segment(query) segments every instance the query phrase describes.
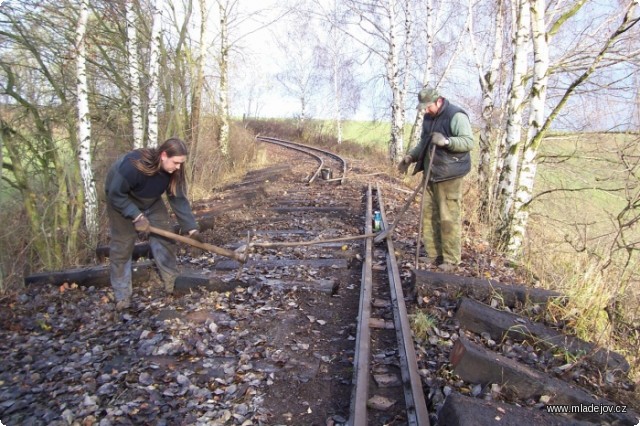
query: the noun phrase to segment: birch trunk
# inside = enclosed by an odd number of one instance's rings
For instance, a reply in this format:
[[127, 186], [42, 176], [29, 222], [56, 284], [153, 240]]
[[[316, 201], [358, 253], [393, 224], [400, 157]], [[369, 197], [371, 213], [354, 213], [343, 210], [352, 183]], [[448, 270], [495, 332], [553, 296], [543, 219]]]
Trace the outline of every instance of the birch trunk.
[[144, 136], [142, 117], [140, 94], [139, 61], [137, 50], [137, 46], [136, 15], [133, 2], [135, 0], [126, 0], [127, 37], [128, 67], [129, 73], [130, 95], [131, 112], [132, 116], [133, 144], [133, 148], [140, 148], [144, 146]]
[[[332, 85], [334, 96], [334, 118], [336, 129], [336, 136], [338, 145], [342, 143], [342, 122], [341, 107], [342, 103], [340, 73], [340, 55], [339, 38], [337, 34], [339, 30], [337, 27], [337, 22], [331, 22], [330, 39], [331, 44], [329, 48], [331, 51], [332, 71]], [[338, 14], [338, 0], [334, 0], [334, 13]]]
[[332, 67], [334, 99], [334, 118], [336, 129], [336, 133], [337, 143], [340, 144], [342, 143], [342, 118], [340, 109], [341, 105], [340, 77], [339, 70], [338, 57], [334, 56], [333, 57]]
[[519, 156], [521, 151], [522, 115], [525, 96], [525, 82], [527, 67], [528, 42], [530, 29], [530, 17], [529, 0], [518, 0], [515, 6], [516, 20], [516, 31], [513, 43], [514, 47], [512, 80], [507, 109], [507, 121], [504, 164], [498, 184], [498, 193], [501, 209], [500, 220], [498, 224], [500, 235], [508, 228], [508, 222], [511, 216], [517, 176]]
[[468, 31], [470, 35], [470, 43], [478, 71], [482, 97], [482, 112], [481, 116], [482, 122], [479, 139], [478, 185], [480, 196], [480, 218], [484, 221], [489, 220], [492, 203], [493, 186], [496, 177], [492, 170], [493, 159], [492, 150], [495, 141], [500, 139], [501, 133], [499, 123], [494, 119], [495, 103], [495, 98], [497, 94], [496, 84], [499, 76], [502, 56], [504, 23], [504, 0], [497, 0], [493, 33], [493, 53], [487, 69], [482, 64], [475, 40], [473, 25], [473, 14], [472, 3], [469, 3]]
[[[536, 62], [534, 68], [534, 86], [532, 90], [532, 113], [531, 126], [523, 158], [523, 163], [514, 204], [514, 211], [507, 230], [508, 239], [507, 252], [510, 256], [515, 257], [521, 249], [528, 219], [528, 209], [532, 196], [537, 167], [535, 159], [541, 143], [551, 124], [574, 92], [576, 88], [588, 80], [618, 38], [632, 27], [637, 24], [639, 20], [635, 15], [635, 9], [640, 5], [640, 0], [632, 0], [629, 4], [624, 17], [620, 25], [606, 41], [588, 68], [577, 79], [572, 82], [548, 117], [544, 120], [544, 102], [546, 95], [547, 75], [549, 66], [548, 35], [545, 30], [544, 15], [545, 4], [544, 0], [536, 0], [531, 10], [533, 15], [532, 24], [536, 26], [534, 30], [534, 53]], [[552, 29], [554, 31], [580, 8], [585, 2], [578, 2], [576, 6], [558, 19]]]
[[[537, 167], [536, 158], [541, 143], [551, 124], [578, 86], [586, 82], [595, 71], [606, 54], [618, 38], [632, 27], [638, 23], [638, 19], [635, 15], [635, 9], [640, 5], [640, 0], [631, 1], [619, 26], [606, 41], [587, 70], [571, 83], [547, 119], [544, 119], [544, 102], [546, 97], [547, 81], [547, 76], [549, 65], [549, 50], [544, 20], [545, 4], [544, 0], [535, 0], [534, 5], [531, 9], [534, 34], [534, 85], [532, 89], [532, 117], [523, 159], [522, 169], [518, 183], [518, 191], [515, 199], [513, 216], [509, 222], [507, 253], [513, 256], [517, 255], [522, 246], [529, 215], [528, 208], [532, 197]], [[581, 7], [584, 2], [580, 2], [577, 6], [556, 21], [562, 24]], [[553, 30], [558, 30], [556, 25]]]
[[86, 31], [89, 13], [89, 0], [82, 0], [77, 30], [76, 39], [77, 57], [76, 61], [77, 67], [78, 135], [78, 152], [80, 172], [84, 190], [85, 223], [89, 236], [89, 242], [92, 247], [97, 245], [99, 229], [97, 215], [98, 206], [97, 193], [92, 169], [91, 148], [91, 130], [86, 65]]
[[[433, 49], [435, 29], [434, 27], [433, 6], [433, 0], [425, 0], [426, 16], [426, 60], [425, 71], [423, 75], [422, 82], [423, 88], [429, 85], [433, 74]], [[412, 127], [409, 144], [409, 148], [416, 146], [419, 143], [424, 115], [416, 110], [416, 116]]]
[[224, 157], [228, 159], [229, 153], [229, 130], [230, 126], [229, 121], [228, 90], [228, 63], [230, 46], [229, 45], [228, 34], [229, 26], [227, 10], [223, 4], [219, 1], [220, 21], [220, 57], [219, 61], [220, 81], [218, 96], [218, 102], [220, 109], [220, 123], [218, 133], [218, 139], [221, 152]]
[[528, 216], [528, 204], [532, 197], [537, 167], [536, 158], [538, 148], [534, 142], [536, 136], [539, 132], [544, 121], [546, 96], [547, 92], [549, 61], [549, 48], [547, 42], [545, 15], [546, 4], [545, 0], [532, 0], [531, 11], [531, 26], [533, 41], [534, 64], [533, 73], [533, 81], [530, 98], [530, 113], [528, 133], [523, 156], [513, 208], [513, 216], [509, 223], [508, 235], [507, 254], [513, 257], [520, 251], [525, 233]]
[[148, 94], [149, 98], [148, 117], [148, 137], [147, 146], [152, 148], [158, 146], [158, 113], [159, 91], [159, 78], [160, 56], [160, 51], [162, 35], [162, 11], [158, 4], [158, 0], [151, 0], [152, 15], [152, 19], [149, 73], [149, 85]]
[[[395, 0], [389, 0], [386, 10], [389, 23], [388, 44], [388, 54], [386, 64], [387, 77], [392, 93], [391, 116], [391, 127], [389, 147], [389, 157], [392, 162], [397, 162], [402, 158], [404, 151], [404, 128], [405, 118], [404, 101], [406, 90], [406, 78], [402, 80], [399, 78], [400, 70], [399, 61], [401, 56], [398, 44], [397, 24], [396, 20], [398, 15]], [[405, 50], [407, 45], [408, 40], [405, 40]], [[405, 68], [404, 73], [408, 72]]]
[[199, 5], [201, 21], [200, 26], [199, 41], [200, 47], [198, 57], [196, 63], [196, 74], [195, 83], [192, 88], [191, 105], [191, 124], [189, 133], [191, 141], [190, 179], [192, 179], [195, 171], [196, 162], [195, 159], [198, 154], [198, 146], [200, 131], [200, 120], [201, 114], [202, 94], [204, 83], [204, 68], [206, 48], [204, 37], [207, 27], [207, 17], [205, 0], [199, 0]]

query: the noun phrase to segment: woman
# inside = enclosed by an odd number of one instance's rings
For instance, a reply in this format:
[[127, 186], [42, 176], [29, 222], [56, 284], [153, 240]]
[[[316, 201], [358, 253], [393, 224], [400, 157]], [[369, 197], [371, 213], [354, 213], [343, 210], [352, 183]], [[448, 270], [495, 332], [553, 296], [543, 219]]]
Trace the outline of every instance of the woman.
[[[109, 217], [111, 237], [110, 246], [110, 279], [114, 292], [117, 310], [127, 309], [130, 305], [132, 290], [131, 268], [134, 245], [138, 235], [142, 238], [148, 238], [150, 225], [167, 230], [171, 230], [168, 212], [161, 195], [165, 193], [182, 230], [187, 231], [191, 238], [202, 241], [198, 231], [198, 227], [186, 196], [186, 186], [183, 168], [187, 155], [187, 148], [182, 140], [175, 138], [167, 139], [159, 148], [145, 148], [132, 151], [117, 160], [111, 167], [107, 175], [105, 189], [107, 197], [107, 212]], [[150, 248], [168, 294], [173, 292], [175, 279], [178, 274], [176, 263], [176, 244], [172, 241], [156, 235], [151, 235], [149, 239]]]

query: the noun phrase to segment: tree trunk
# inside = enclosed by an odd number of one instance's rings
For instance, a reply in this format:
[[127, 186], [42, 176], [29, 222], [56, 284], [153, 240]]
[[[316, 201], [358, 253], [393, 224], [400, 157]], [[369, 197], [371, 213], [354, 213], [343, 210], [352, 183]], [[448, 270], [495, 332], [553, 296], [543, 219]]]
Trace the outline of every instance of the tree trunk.
[[204, 37], [207, 27], [206, 23], [207, 19], [205, 0], [199, 0], [199, 5], [201, 20], [199, 39], [200, 47], [195, 70], [196, 76], [194, 84], [192, 88], [191, 105], [191, 124], [189, 132], [188, 132], [191, 144], [191, 157], [189, 171], [190, 169], [189, 177], [192, 181], [195, 171], [197, 162], [199, 137], [200, 133], [200, 120], [201, 114], [202, 94], [204, 83], [204, 68], [206, 48]]
[[[512, 256], [516, 256], [522, 245], [528, 219], [528, 209], [533, 193], [533, 187], [537, 169], [536, 156], [543, 138], [555, 118], [578, 86], [586, 82], [618, 38], [639, 22], [634, 14], [640, 0], [632, 0], [620, 25], [607, 40], [594, 59], [590, 67], [573, 82], [569, 86], [547, 119], [544, 119], [544, 104], [546, 96], [549, 62], [548, 45], [544, 19], [545, 4], [544, 0], [535, 0], [534, 4], [531, 9], [534, 34], [534, 84], [532, 88], [532, 108], [529, 133], [523, 157], [523, 163], [518, 182], [518, 189], [514, 202], [512, 214], [508, 219], [505, 235], [508, 241], [507, 253]], [[563, 24], [567, 17], [575, 14], [583, 3], [580, 3], [556, 21]]]
[[[342, 128], [341, 105], [341, 86], [340, 77], [339, 54], [336, 52], [331, 55], [332, 65], [332, 84], [334, 95], [334, 117], [336, 129], [336, 136], [338, 145], [342, 143]], [[332, 24], [331, 33], [331, 40], [332, 44], [331, 48], [335, 48], [337, 45], [337, 37], [335, 37], [337, 30]], [[337, 8], [337, 1], [334, 2], [334, 7]]]
[[137, 49], [137, 37], [135, 12], [133, 0], [127, 0], [126, 5], [127, 35], [128, 68], [129, 72], [130, 96], [131, 112], [132, 116], [133, 148], [140, 148], [144, 146], [144, 131], [143, 127], [140, 94], [139, 59]]
[[80, 172], [84, 188], [85, 216], [85, 222], [89, 236], [89, 246], [95, 246], [98, 240], [99, 229], [97, 215], [97, 193], [92, 168], [91, 149], [91, 127], [89, 107], [86, 62], [86, 29], [89, 13], [89, 0], [83, 0], [81, 4], [80, 16], [77, 29], [77, 67], [78, 125], [78, 155], [80, 167]]
[[518, 0], [515, 5], [516, 21], [515, 36], [513, 42], [514, 50], [512, 80], [507, 110], [507, 125], [504, 164], [498, 184], [498, 193], [501, 209], [501, 215], [498, 224], [498, 230], [501, 235], [508, 226], [511, 215], [518, 169], [518, 164], [521, 147], [522, 117], [525, 95], [525, 81], [527, 69], [528, 42], [530, 27], [530, 19], [529, 0]]
[[229, 121], [228, 92], [228, 60], [230, 47], [228, 37], [228, 16], [227, 11], [223, 4], [219, 1], [220, 21], [220, 58], [219, 62], [220, 74], [220, 83], [218, 97], [218, 101], [220, 109], [220, 123], [218, 131], [218, 140], [221, 152], [224, 157], [228, 159], [229, 153], [229, 130], [230, 126]]
[[[2, 176], [4, 165], [3, 167], [4, 136], [5, 130], [4, 123], [0, 122], [0, 182], [2, 182]], [[4, 283], [4, 267], [3, 269], [4, 262], [4, 256], [0, 255], [0, 294], [4, 293], [5, 288]]]
[[388, 53], [386, 65], [387, 77], [392, 93], [391, 116], [391, 126], [389, 148], [389, 159], [393, 162], [397, 163], [402, 158], [404, 151], [404, 124], [405, 120], [404, 101], [406, 88], [399, 79], [400, 68], [398, 63], [400, 59], [400, 49], [398, 45], [397, 25], [396, 22], [397, 17], [396, 6], [394, 0], [390, 0], [387, 11], [387, 18], [389, 22], [388, 43]]
[[533, 74], [533, 81], [530, 98], [531, 111], [530, 112], [528, 133], [523, 156], [513, 208], [513, 216], [509, 223], [507, 253], [514, 258], [522, 247], [528, 216], [528, 204], [532, 197], [537, 165], [535, 158], [537, 154], [537, 147], [533, 143], [534, 137], [539, 131], [544, 121], [549, 65], [549, 50], [547, 42], [545, 15], [546, 0], [532, 0], [531, 11], [531, 24], [533, 40], [534, 65]]
[[479, 76], [482, 95], [482, 122], [479, 139], [478, 185], [480, 197], [480, 219], [487, 222], [490, 218], [493, 198], [491, 194], [494, 193], [493, 186], [496, 177], [492, 170], [492, 148], [496, 140], [500, 139], [502, 133], [499, 126], [499, 121], [494, 118], [495, 103], [494, 99], [498, 96], [496, 85], [500, 72], [503, 44], [504, 18], [504, 0], [498, 0], [496, 6], [493, 36], [493, 50], [492, 57], [487, 69], [485, 70], [476, 46], [473, 25], [473, 16], [472, 3], [469, 4], [469, 11], [468, 30]]
[[148, 94], [149, 98], [148, 117], [148, 136], [147, 147], [158, 147], [158, 113], [159, 91], [159, 80], [160, 52], [162, 36], [162, 11], [158, 4], [158, 0], [152, 0], [151, 6], [152, 8], [152, 22], [149, 71], [149, 85]]
[[[426, 16], [426, 65], [422, 80], [422, 84], [423, 88], [429, 85], [433, 72], [433, 45], [435, 32], [433, 14], [433, 0], [425, 0]], [[424, 115], [418, 111], [416, 111], [416, 116], [412, 127], [408, 149], [418, 145], [420, 139]]]

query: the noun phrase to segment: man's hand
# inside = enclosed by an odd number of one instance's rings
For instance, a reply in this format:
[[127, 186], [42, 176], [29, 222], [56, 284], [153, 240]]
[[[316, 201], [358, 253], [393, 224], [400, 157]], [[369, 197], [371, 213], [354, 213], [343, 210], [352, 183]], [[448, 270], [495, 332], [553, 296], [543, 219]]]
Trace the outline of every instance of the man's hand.
[[[198, 230], [193, 230], [189, 232], [188, 236], [192, 239], [204, 244], [204, 240], [202, 236]], [[190, 253], [191, 257], [199, 257], [203, 254], [203, 250], [199, 248], [195, 247], [192, 246], [190, 249]]]
[[397, 167], [399, 172], [403, 174], [406, 174], [409, 166], [413, 161], [412, 157], [409, 155], [405, 155], [402, 160], [399, 162]]
[[431, 142], [433, 143], [439, 147], [444, 147], [449, 145], [449, 140], [442, 134], [438, 132], [434, 132], [432, 133]]
[[138, 236], [141, 241], [145, 241], [148, 239], [150, 230], [150, 223], [144, 214], [141, 213], [137, 218], [133, 221], [135, 230], [138, 234]]

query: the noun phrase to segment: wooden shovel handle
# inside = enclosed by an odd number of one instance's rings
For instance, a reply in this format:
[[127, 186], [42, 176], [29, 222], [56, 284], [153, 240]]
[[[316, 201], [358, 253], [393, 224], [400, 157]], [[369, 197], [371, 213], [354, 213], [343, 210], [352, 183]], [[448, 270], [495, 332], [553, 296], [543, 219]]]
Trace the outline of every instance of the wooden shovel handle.
[[245, 257], [233, 251], [207, 243], [203, 243], [191, 238], [184, 236], [152, 226], [148, 227], [150, 232], [176, 241], [180, 242], [214, 253], [236, 260], [242, 263], [246, 261]]

